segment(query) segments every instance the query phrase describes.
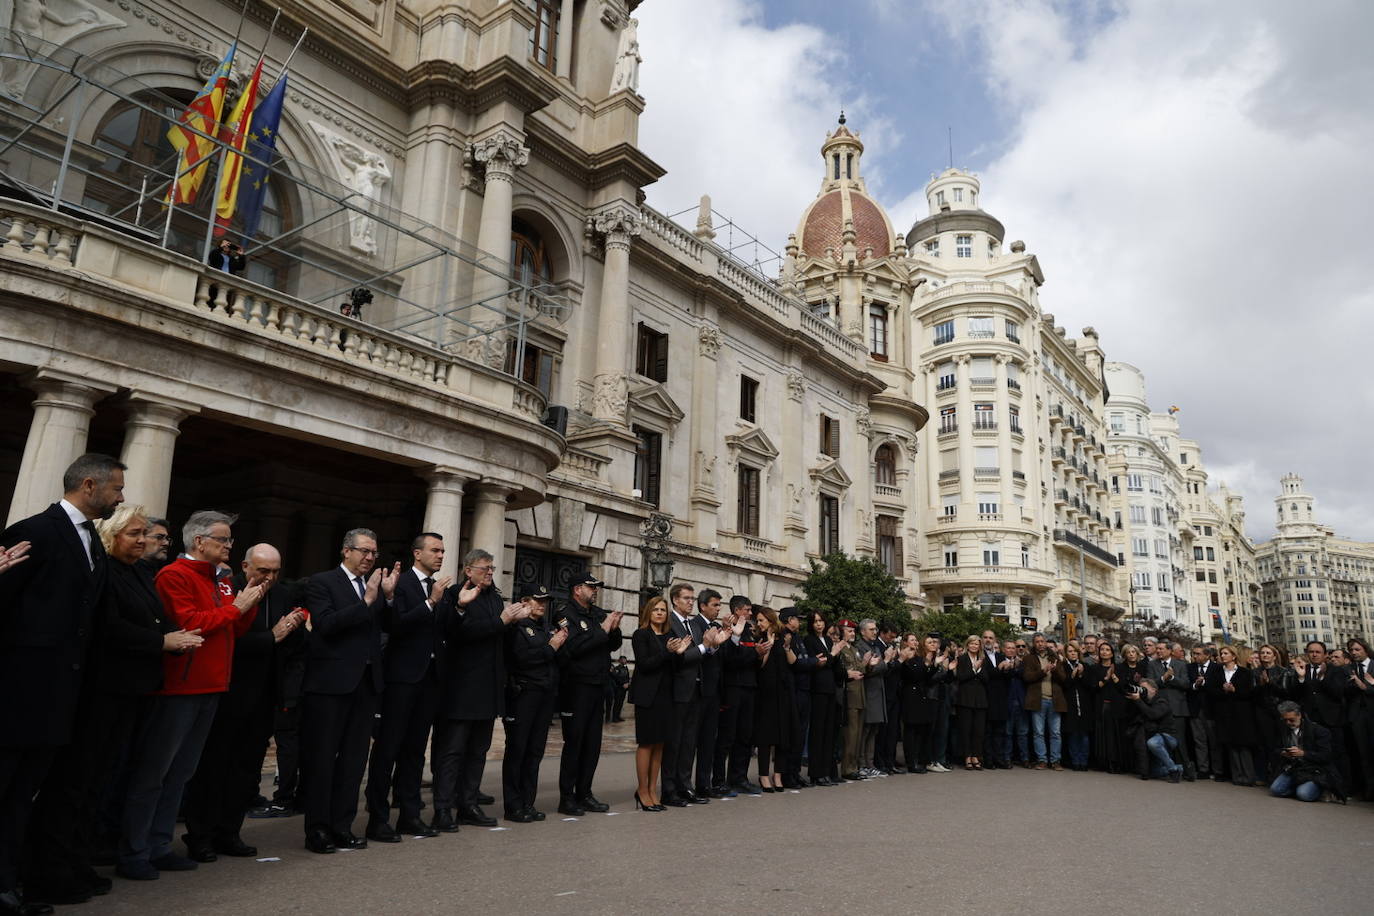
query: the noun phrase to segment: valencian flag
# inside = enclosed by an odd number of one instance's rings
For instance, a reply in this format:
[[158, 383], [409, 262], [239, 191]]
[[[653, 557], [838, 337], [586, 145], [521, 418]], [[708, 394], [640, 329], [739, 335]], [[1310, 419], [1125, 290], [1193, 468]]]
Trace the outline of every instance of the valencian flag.
[[237, 48], [236, 40], [210, 78], [167, 134], [169, 141], [180, 154], [177, 164], [177, 178], [168, 198], [175, 204], [192, 204], [208, 166], [209, 158], [216, 147], [213, 141], [197, 134], [194, 130], [214, 136], [218, 131], [229, 75]]
[[246, 249], [257, 231], [267, 187], [270, 167], [275, 155], [275, 146], [287, 85], [287, 74], [283, 73], [256, 109], [247, 139], [246, 152], [253, 160], [243, 160], [238, 202], [243, 228], [243, 244]]
[[235, 212], [244, 162], [242, 154], [248, 142], [262, 68], [261, 58], [253, 72], [247, 87], [240, 95], [233, 110], [225, 122], [225, 130], [220, 137], [228, 144], [219, 171], [216, 205], [217, 234], [221, 234]]

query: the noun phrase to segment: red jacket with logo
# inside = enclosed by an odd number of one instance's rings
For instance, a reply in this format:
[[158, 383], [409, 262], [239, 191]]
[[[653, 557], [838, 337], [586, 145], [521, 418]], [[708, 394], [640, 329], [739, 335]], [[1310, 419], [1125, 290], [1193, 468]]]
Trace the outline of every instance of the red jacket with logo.
[[168, 617], [181, 629], [202, 631], [203, 645], [184, 654], [164, 653], [164, 677], [161, 695], [185, 695], [223, 692], [228, 689], [236, 637], [249, 629], [255, 617], [253, 613], [241, 614], [233, 602], [235, 595], [230, 579], [217, 579], [215, 566], [209, 562], [180, 557], [157, 573], [156, 587]]

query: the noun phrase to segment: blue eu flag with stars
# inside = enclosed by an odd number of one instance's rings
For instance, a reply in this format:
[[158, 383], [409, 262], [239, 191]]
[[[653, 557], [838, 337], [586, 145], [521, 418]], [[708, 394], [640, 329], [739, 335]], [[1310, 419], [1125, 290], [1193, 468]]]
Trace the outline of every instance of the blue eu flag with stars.
[[287, 85], [287, 76], [284, 72], [254, 112], [246, 148], [249, 158], [244, 161], [239, 192], [239, 211], [243, 226], [243, 247], [247, 250], [257, 232], [267, 188], [270, 166], [275, 157], [275, 146]]

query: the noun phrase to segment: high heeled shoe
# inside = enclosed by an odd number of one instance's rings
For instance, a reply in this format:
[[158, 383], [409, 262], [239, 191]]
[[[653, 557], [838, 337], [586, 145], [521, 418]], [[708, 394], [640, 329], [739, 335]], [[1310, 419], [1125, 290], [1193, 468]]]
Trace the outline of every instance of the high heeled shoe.
[[649, 805], [644, 803], [636, 791], [634, 794], [635, 810], [642, 810], [648, 812], [660, 812], [666, 810], [666, 807], [662, 805]]

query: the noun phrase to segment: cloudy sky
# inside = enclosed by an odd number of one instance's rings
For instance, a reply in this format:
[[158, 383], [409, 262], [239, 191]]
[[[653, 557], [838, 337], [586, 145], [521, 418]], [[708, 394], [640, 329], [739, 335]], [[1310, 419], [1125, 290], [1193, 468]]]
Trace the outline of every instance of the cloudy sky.
[[1072, 332], [1091, 323], [1110, 356], [1144, 369], [1153, 407], [1179, 406], [1184, 435], [1200, 440], [1213, 484], [1223, 480], [1245, 495], [1251, 536], [1270, 537], [1279, 476], [1290, 470], [1304, 475], [1322, 520], [1347, 536], [1374, 540], [1374, 493], [1368, 471], [1374, 452], [1374, 298], [1367, 222], [1374, 209], [1374, 53], [1374, 4], [1361, 0], [1315, 0], [1306, 4], [1268, 0], [907, 0], [650, 0], [637, 11], [643, 53], [641, 146], [670, 171], [649, 193], [649, 204], [671, 214], [711, 193], [715, 207], [779, 251], [822, 179], [818, 148], [842, 106], [866, 143], [865, 176], [900, 232], [925, 213], [923, 185], [949, 162], [951, 129], [954, 163], [981, 174], [985, 207], [1039, 255], [1047, 277], [1041, 304]]

